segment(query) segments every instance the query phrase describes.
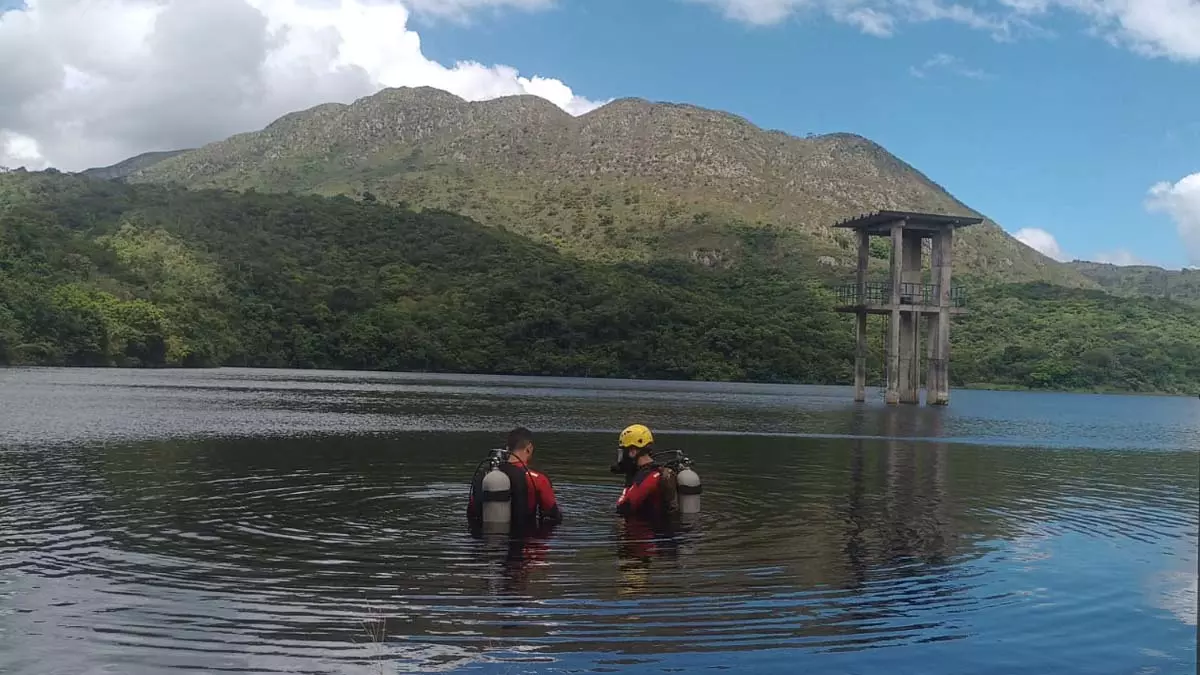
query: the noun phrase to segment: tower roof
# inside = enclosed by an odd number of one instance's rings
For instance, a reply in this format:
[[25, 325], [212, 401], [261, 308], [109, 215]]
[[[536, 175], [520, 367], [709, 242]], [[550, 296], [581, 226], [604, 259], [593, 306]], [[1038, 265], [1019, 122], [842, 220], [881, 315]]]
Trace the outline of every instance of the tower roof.
[[894, 222], [901, 220], [905, 221], [905, 227], [912, 229], [935, 230], [970, 226], [983, 222], [983, 218], [959, 215], [952, 215], [890, 210], [878, 210], [847, 219], [835, 224], [836, 228], [863, 229], [875, 233], [887, 233]]

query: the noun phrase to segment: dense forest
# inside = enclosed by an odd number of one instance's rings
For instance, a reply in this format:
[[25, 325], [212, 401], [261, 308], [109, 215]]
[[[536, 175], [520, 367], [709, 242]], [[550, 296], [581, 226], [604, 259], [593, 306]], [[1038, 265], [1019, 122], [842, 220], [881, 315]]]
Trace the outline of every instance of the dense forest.
[[[340, 197], [200, 191], [119, 183], [51, 173], [0, 174], [0, 364], [175, 366], [233, 365], [825, 383], [846, 383], [853, 372], [853, 321], [835, 312], [833, 297], [822, 285], [752, 259], [722, 270], [673, 261], [610, 265], [571, 258], [530, 240], [447, 212], [410, 210]], [[952, 375], [955, 382], [1045, 388], [1182, 392], [1200, 390], [1200, 309], [1163, 300], [1119, 298], [1100, 292], [1028, 284], [971, 288], [972, 314], [955, 321]]]

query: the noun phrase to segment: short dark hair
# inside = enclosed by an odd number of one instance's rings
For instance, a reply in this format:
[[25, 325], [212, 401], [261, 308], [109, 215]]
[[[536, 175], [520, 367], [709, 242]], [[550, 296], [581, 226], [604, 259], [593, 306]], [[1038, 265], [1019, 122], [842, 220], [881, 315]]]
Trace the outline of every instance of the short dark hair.
[[507, 439], [506, 447], [509, 452], [514, 452], [533, 442], [533, 433], [528, 429], [524, 427], [518, 427], [509, 432]]

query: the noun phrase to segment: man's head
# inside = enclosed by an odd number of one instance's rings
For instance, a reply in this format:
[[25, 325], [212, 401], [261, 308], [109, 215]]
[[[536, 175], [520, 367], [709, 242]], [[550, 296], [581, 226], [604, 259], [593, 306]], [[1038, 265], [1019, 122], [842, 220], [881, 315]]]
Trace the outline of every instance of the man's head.
[[635, 424], [629, 426], [622, 431], [618, 440], [618, 461], [610, 469], [615, 473], [634, 474], [638, 467], [653, 462], [650, 453], [653, 449], [654, 438], [649, 428], [641, 424]]
[[517, 458], [522, 464], [528, 464], [531, 460], [534, 452], [533, 435], [531, 431], [523, 427], [518, 427], [509, 432], [506, 444], [506, 449], [512, 456]]

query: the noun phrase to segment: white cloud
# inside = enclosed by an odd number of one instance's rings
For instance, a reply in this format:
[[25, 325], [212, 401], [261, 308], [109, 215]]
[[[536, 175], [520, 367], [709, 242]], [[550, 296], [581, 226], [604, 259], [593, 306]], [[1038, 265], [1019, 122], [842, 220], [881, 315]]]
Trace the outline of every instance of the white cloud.
[[46, 163], [35, 140], [27, 136], [0, 130], [0, 167], [7, 168], [14, 168], [23, 166], [31, 170], [38, 170], [46, 168]]
[[70, 171], [111, 163], [145, 151], [193, 147], [265, 125], [285, 113], [330, 101], [349, 102], [389, 86], [432, 86], [474, 101], [518, 93], [544, 97], [574, 115], [599, 106], [557, 79], [521, 75], [515, 68], [467, 62], [443, 65], [424, 56], [419, 34], [409, 28], [410, 7], [446, 17], [486, 6], [535, 9], [549, 5], [553, 0], [403, 0], [205, 0], [29, 0], [23, 8], [0, 13], [0, 152], [0, 165], [36, 167], [48, 163]]
[[1123, 249], [1118, 249], [1114, 251], [1098, 253], [1093, 258], [1095, 262], [1105, 263], [1118, 266], [1149, 265], [1151, 264], [1130, 251]]
[[1066, 257], [1055, 237], [1047, 231], [1039, 228], [1024, 228], [1015, 233], [1014, 237], [1042, 254], [1059, 261], [1066, 261]]
[[1090, 17], [1099, 29], [1115, 42], [1127, 44], [1139, 52], [1152, 56], [1161, 56], [1181, 61], [1200, 61], [1200, 3], [1195, 0], [1050, 0], [1061, 7], [1078, 11]]
[[727, 18], [755, 25], [769, 25], [779, 23], [793, 14], [801, 10], [810, 9], [821, 4], [816, 0], [690, 0], [694, 2], [709, 5], [719, 9]]
[[[1200, 171], [1173, 183], [1168, 181], [1161, 182], [1150, 188], [1145, 205], [1149, 212], [1166, 214], [1174, 221], [1184, 251], [1186, 266], [1200, 268]], [[1054, 236], [1046, 230], [1038, 228], [1024, 228], [1015, 233], [1015, 238], [1045, 255], [1061, 262], [1074, 258], [1064, 251]], [[1127, 249], [1117, 249], [1109, 252], [1101, 252], [1092, 256], [1091, 260], [1120, 266], [1139, 265], [1163, 266], [1140, 256]]]
[[433, 16], [446, 17], [463, 20], [470, 12], [485, 8], [512, 8], [526, 10], [546, 9], [554, 5], [557, 0], [406, 0], [406, 4], [412, 11]]
[[[1150, 212], [1167, 214], [1175, 223], [1189, 267], [1200, 267], [1200, 173], [1195, 173], [1175, 182], [1162, 182], [1155, 185], [1149, 190], [1146, 207]], [[1054, 236], [1048, 231], [1038, 228], [1024, 228], [1012, 235], [1020, 241], [1049, 257], [1061, 261], [1066, 261], [1075, 258], [1062, 248]], [[1089, 260], [1121, 266], [1138, 265], [1160, 265], [1139, 256], [1126, 248], [1094, 254]]]
[[956, 23], [989, 33], [997, 40], [1008, 40], [1021, 33], [1046, 34], [1046, 28], [1033, 22], [1055, 15], [1083, 17], [1092, 30], [1145, 55], [1166, 57], [1182, 61], [1200, 61], [1200, 3], [1196, 0], [978, 0], [958, 2], [951, 0], [684, 0], [713, 6], [731, 19], [754, 25], [772, 25], [805, 12], [823, 12], [838, 21], [856, 26], [866, 33], [883, 37], [892, 35], [899, 24], [939, 21]]
[[947, 21], [964, 25], [971, 28], [988, 32], [1000, 40], [1009, 39], [1015, 31], [1028, 25], [1024, 17], [1010, 13], [981, 11], [961, 4], [939, 0], [895, 0], [894, 4], [900, 5], [912, 21], [922, 22]]
[[895, 18], [887, 13], [875, 9], [864, 7], [860, 7], [838, 16], [839, 20], [857, 27], [865, 33], [879, 37], [887, 37], [893, 35], [895, 28]]
[[866, 33], [884, 37], [891, 35], [896, 24], [902, 21], [911, 22], [946, 21], [961, 23], [971, 27], [990, 31], [999, 36], [1007, 36], [1018, 25], [1027, 24], [1020, 12], [1011, 7], [998, 6], [996, 12], [982, 12], [969, 6], [943, 0], [684, 0], [714, 7], [731, 19], [755, 25], [772, 25], [803, 12], [822, 12], [841, 22], [857, 26]]
[[1001, 4], [1005, 6], [1026, 14], [1038, 14], [1046, 12], [1049, 8], [1052, 0], [1000, 0]]
[[935, 55], [920, 66], [910, 67], [910, 72], [914, 77], [925, 78], [936, 70], [942, 70], [957, 75], [973, 79], [987, 79], [991, 75], [980, 69], [969, 67], [960, 58], [944, 53], [940, 53]]
[[[1061, 262], [1082, 259], [1064, 250], [1052, 233], [1040, 228], [1025, 228], [1016, 232], [1013, 236], [1018, 240], [1050, 258]], [[1162, 266], [1139, 256], [1128, 249], [1121, 248], [1106, 252], [1100, 252], [1083, 259], [1101, 263], [1105, 263], [1119, 266], [1146, 265]]]
[[943, 0], [683, 0], [689, 2], [714, 7], [730, 19], [758, 26], [775, 25], [793, 16], [805, 13], [826, 14], [836, 21], [857, 27], [865, 33], [881, 37], [888, 37], [895, 33], [898, 24], [943, 21], [958, 23], [992, 33], [998, 39], [1008, 39], [1014, 32], [1032, 26], [1023, 14], [1009, 7], [999, 7], [993, 12], [980, 11], [969, 6]]
[[1174, 221], [1185, 250], [1189, 266], [1200, 266], [1200, 173], [1195, 173], [1184, 178], [1175, 183], [1163, 182], [1151, 187], [1146, 207], [1153, 212], [1162, 212], [1168, 214]]

